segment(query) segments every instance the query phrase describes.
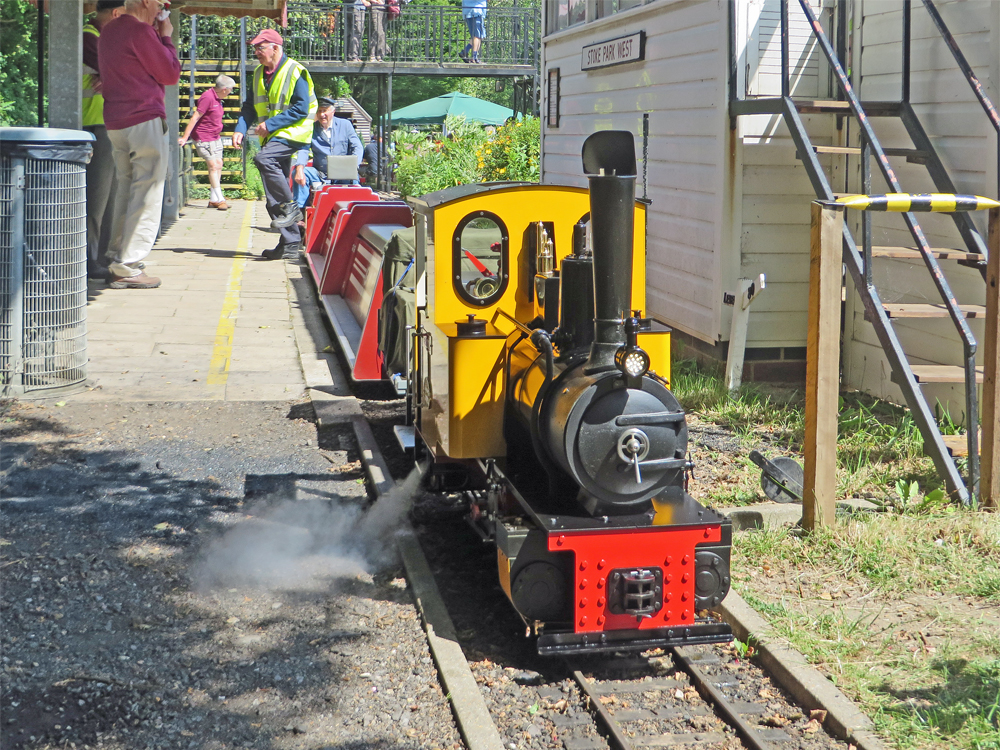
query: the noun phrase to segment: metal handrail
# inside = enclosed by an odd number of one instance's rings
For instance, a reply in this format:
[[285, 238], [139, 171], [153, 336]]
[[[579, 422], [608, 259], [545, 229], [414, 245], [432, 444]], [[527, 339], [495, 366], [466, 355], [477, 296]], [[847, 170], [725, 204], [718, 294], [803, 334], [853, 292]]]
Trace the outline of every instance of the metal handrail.
[[[387, 16], [387, 6], [373, 6], [365, 10], [365, 24], [362, 36], [361, 58], [366, 59], [374, 53], [375, 22], [384, 24], [389, 51], [384, 59], [388, 62], [435, 63], [460, 63], [459, 54], [470, 40], [460, 6], [419, 6], [411, 4], [403, 7], [398, 17]], [[280, 30], [289, 56], [307, 65], [311, 62], [343, 61], [347, 59], [351, 18], [342, 3], [288, 5], [288, 26]], [[482, 49], [485, 61], [494, 66], [538, 66], [540, 57], [541, 10], [537, 7], [491, 7], [485, 19], [487, 30]], [[195, 39], [198, 59], [237, 60], [240, 56], [240, 43], [237, 34], [211, 30], [200, 20]], [[261, 30], [274, 25], [268, 19], [248, 19], [247, 32], [251, 37]], [[182, 34], [181, 44], [190, 43], [190, 34]]]
[[[945, 42], [996, 132], [998, 137], [997, 166], [997, 195], [1000, 199], [1000, 113], [986, 94], [983, 85], [959, 47], [932, 0], [922, 0], [930, 18]], [[909, 101], [909, 67], [908, 62], [911, 34], [909, 9], [911, 0], [904, 0], [904, 72], [904, 101]]]
[[[966, 389], [966, 414], [969, 437], [969, 482], [968, 489], [971, 496], [977, 496], [979, 476], [977, 431], [979, 422], [975, 365], [977, 343], [946, 277], [930, 249], [930, 245], [912, 212], [904, 212], [902, 217], [919, 249], [936, 287], [953, 323], [961, 336], [963, 346]], [[810, 5], [808, 0], [798, 0], [803, 11], [844, 95], [856, 117], [863, 135], [863, 143], [870, 147], [884, 178], [894, 193], [903, 193], [902, 189], [854, 89]]]

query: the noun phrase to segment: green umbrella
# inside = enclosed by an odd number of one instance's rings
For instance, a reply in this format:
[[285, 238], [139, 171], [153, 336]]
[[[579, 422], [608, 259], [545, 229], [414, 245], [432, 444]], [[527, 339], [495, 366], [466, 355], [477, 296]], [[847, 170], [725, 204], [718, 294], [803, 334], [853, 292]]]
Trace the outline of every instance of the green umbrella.
[[484, 100], [458, 92], [452, 92], [393, 111], [391, 117], [393, 124], [422, 124], [443, 123], [448, 116], [463, 116], [468, 120], [490, 125], [501, 125], [514, 114], [512, 109]]

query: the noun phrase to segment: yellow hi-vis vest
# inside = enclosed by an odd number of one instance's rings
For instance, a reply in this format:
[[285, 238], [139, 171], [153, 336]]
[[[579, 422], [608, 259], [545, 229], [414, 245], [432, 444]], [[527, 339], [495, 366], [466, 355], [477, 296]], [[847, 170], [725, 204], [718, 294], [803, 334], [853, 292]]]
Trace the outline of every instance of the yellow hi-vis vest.
[[308, 143], [312, 140], [314, 118], [318, 107], [313, 83], [306, 67], [286, 56], [284, 61], [273, 75], [269, 89], [265, 91], [263, 76], [263, 66], [258, 66], [254, 73], [254, 105], [259, 121], [262, 122], [288, 109], [297, 81], [304, 76], [308, 84], [309, 106], [308, 116], [274, 132], [270, 132], [262, 141], [262, 145], [272, 138], [280, 137], [294, 143]]
[[[95, 77], [99, 75], [98, 71], [83, 64], [82, 87], [82, 123], [84, 127], [91, 126], [104, 125], [103, 109], [104, 99], [100, 93], [96, 93], [93, 88]], [[88, 23], [83, 26], [83, 33], [100, 37], [100, 32], [93, 24]]]

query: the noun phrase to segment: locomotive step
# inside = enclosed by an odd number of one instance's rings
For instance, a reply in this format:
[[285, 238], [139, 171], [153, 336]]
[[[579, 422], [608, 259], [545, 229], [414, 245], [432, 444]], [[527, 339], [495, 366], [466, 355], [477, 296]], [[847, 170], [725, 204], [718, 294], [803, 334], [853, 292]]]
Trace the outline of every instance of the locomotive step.
[[[949, 311], [944, 304], [912, 303], [883, 303], [883, 308], [889, 318], [949, 318]], [[986, 309], [984, 305], [958, 305], [964, 317], [968, 319], [985, 317]]]
[[412, 451], [415, 446], [415, 427], [412, 425], [394, 425], [393, 428], [394, 435], [401, 449], [405, 452]]

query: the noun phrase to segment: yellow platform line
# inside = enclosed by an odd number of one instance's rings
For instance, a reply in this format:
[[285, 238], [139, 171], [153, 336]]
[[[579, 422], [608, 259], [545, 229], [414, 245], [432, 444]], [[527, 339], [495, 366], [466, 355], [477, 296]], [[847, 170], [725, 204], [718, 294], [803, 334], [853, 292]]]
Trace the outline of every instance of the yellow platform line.
[[240, 295], [243, 275], [248, 257], [254, 206], [253, 201], [247, 201], [236, 253], [233, 259], [229, 278], [216, 332], [213, 351], [206, 380], [208, 385], [223, 385], [227, 383], [231, 362], [235, 325], [239, 310]]

